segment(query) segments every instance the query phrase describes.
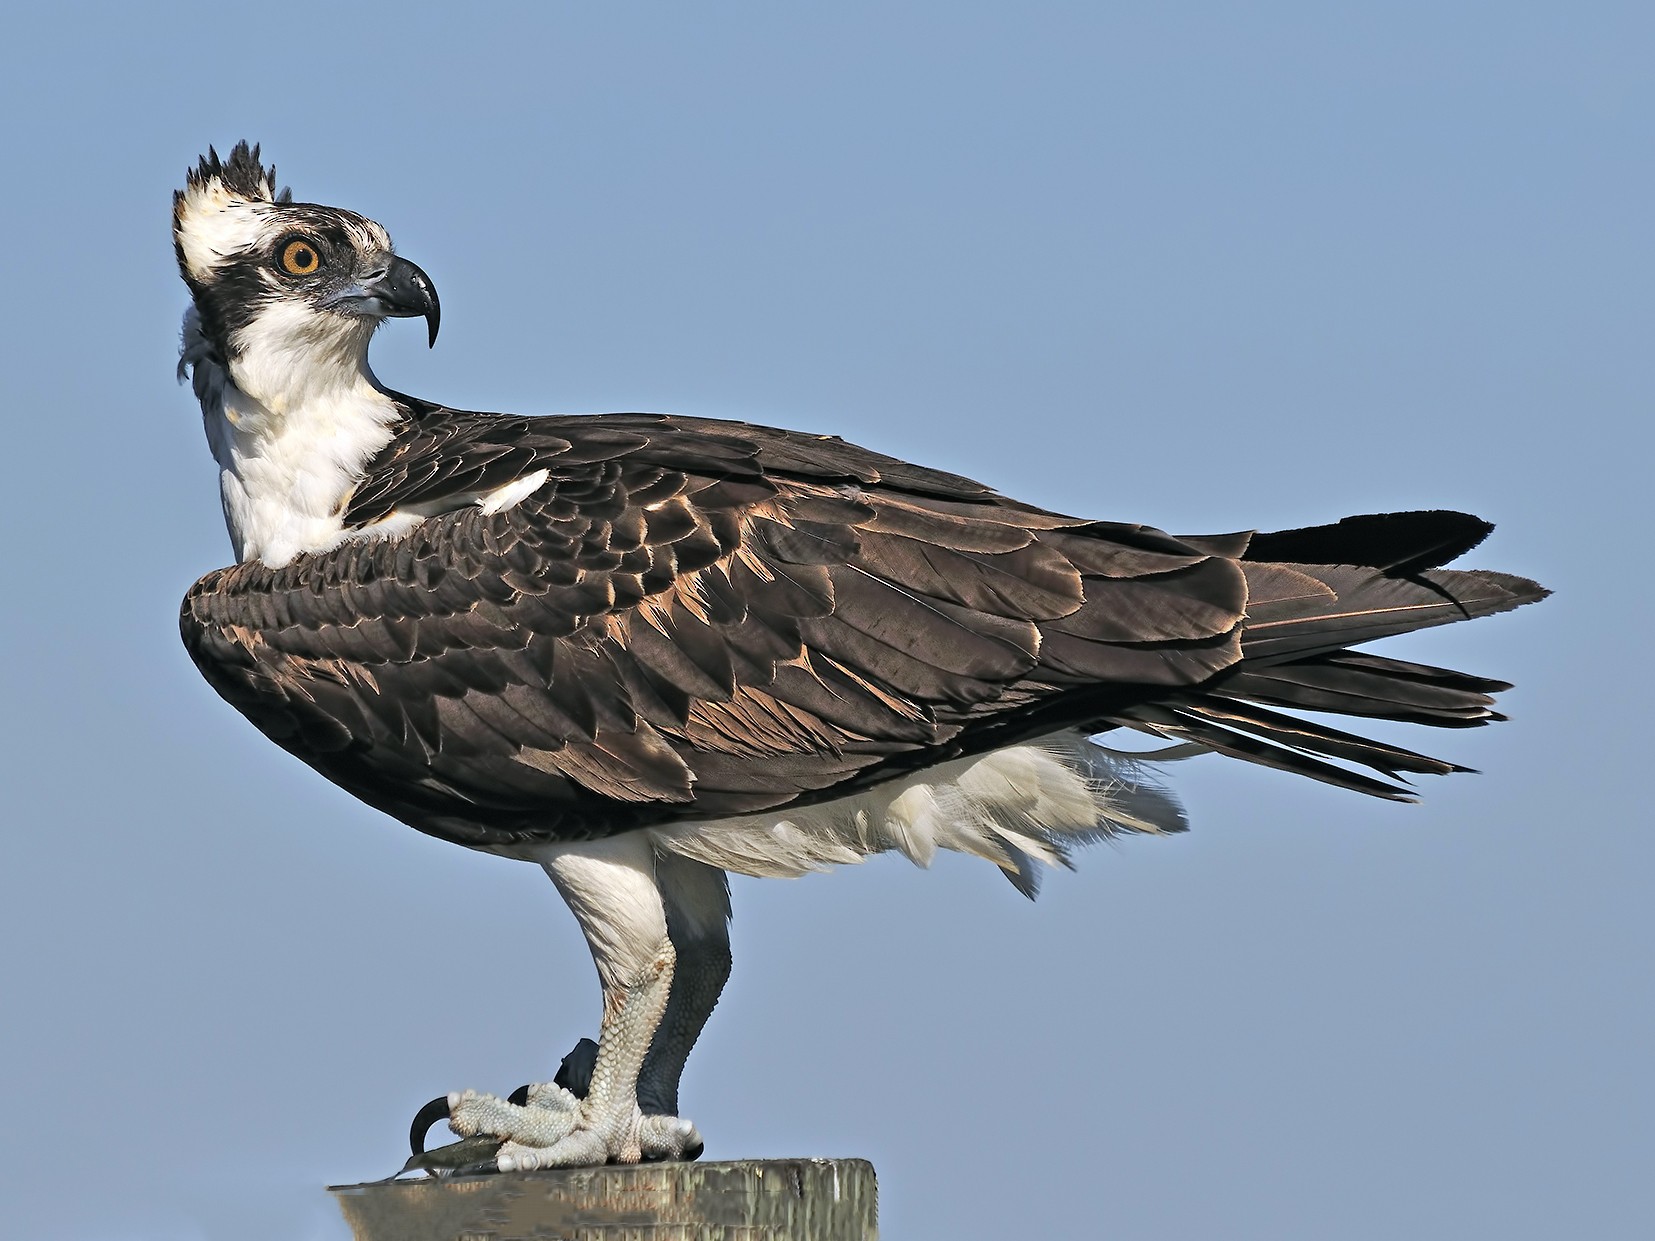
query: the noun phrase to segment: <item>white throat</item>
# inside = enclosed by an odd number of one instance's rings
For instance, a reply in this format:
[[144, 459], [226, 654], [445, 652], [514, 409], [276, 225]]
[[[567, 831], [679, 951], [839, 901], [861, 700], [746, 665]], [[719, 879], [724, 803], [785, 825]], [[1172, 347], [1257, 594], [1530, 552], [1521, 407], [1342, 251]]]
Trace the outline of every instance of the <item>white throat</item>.
[[365, 360], [371, 320], [350, 332], [317, 332], [305, 311], [276, 305], [266, 311], [240, 341], [244, 350], [227, 369], [214, 356], [193, 308], [184, 317], [183, 364], [192, 369], [193, 387], [201, 403], [207, 437], [218, 466], [224, 514], [237, 559], [279, 567], [301, 553], [326, 551], [344, 541], [342, 515], [367, 463], [390, 439], [400, 410], [376, 382]]

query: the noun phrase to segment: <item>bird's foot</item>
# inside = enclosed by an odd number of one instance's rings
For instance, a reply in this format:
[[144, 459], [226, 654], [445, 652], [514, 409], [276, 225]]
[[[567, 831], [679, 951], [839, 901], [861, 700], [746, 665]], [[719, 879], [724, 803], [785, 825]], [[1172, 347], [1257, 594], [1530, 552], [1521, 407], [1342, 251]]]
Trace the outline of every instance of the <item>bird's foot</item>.
[[605, 1115], [591, 1101], [582, 1099], [554, 1082], [529, 1086], [525, 1103], [521, 1105], [490, 1095], [465, 1090], [449, 1096], [449, 1126], [462, 1140], [487, 1135], [502, 1141], [493, 1163], [502, 1172], [667, 1160], [693, 1160], [699, 1156], [704, 1145], [693, 1123], [680, 1117], [642, 1113], [634, 1101]]
[[[450, 1116], [450, 1096], [441, 1096], [424, 1105], [414, 1117], [410, 1132], [411, 1157], [392, 1179], [418, 1171], [437, 1177], [469, 1173], [474, 1174], [498, 1171], [495, 1159], [505, 1139], [482, 1132], [449, 1144], [428, 1150], [425, 1144], [430, 1130], [439, 1120], [446, 1121]], [[560, 1064], [553, 1083], [583, 1100], [588, 1095], [596, 1060], [597, 1044], [589, 1038], [581, 1038]], [[531, 1086], [524, 1084], [510, 1093], [505, 1101], [520, 1106], [527, 1106]]]

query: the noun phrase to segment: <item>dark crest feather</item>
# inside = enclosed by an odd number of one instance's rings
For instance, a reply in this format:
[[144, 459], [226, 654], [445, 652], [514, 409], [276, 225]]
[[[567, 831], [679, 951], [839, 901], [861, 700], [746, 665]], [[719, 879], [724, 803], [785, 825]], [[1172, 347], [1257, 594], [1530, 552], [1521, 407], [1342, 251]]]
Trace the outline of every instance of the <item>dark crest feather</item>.
[[260, 159], [260, 147], [241, 140], [232, 150], [227, 160], [222, 160], [211, 145], [206, 155], [200, 158], [197, 168], [187, 173], [188, 186], [197, 187], [217, 177], [230, 191], [248, 198], [267, 198], [277, 202], [291, 202], [291, 190], [285, 187], [278, 193], [276, 189], [276, 175], [274, 166], [264, 167]]

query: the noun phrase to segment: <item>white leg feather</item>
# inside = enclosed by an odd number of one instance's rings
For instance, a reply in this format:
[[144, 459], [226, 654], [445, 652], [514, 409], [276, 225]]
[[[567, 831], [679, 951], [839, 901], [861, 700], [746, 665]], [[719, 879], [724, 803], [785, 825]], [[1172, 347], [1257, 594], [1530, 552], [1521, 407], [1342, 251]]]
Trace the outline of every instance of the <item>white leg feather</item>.
[[1040, 865], [1068, 864], [1070, 847], [1122, 832], [1176, 833], [1186, 827], [1182, 810], [1175, 798], [1151, 778], [1144, 759], [1094, 744], [1078, 732], [1070, 731], [930, 768], [833, 802], [704, 823], [678, 823], [649, 831], [658, 849], [729, 871], [761, 877], [794, 876], [886, 851], [898, 851], [920, 865], [928, 865], [939, 848], [980, 856], [1000, 866], [1019, 889], [1032, 896], [1037, 888]]

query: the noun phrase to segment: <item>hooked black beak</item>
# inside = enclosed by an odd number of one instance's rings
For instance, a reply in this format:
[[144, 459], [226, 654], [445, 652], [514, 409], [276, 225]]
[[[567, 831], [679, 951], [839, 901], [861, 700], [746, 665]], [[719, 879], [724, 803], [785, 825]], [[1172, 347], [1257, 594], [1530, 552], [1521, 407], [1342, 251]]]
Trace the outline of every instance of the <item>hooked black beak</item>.
[[392, 255], [383, 268], [369, 275], [360, 282], [330, 297], [327, 304], [348, 313], [377, 317], [424, 317], [428, 325], [428, 344], [434, 346], [440, 324], [440, 303], [432, 281], [421, 268], [406, 259]]

